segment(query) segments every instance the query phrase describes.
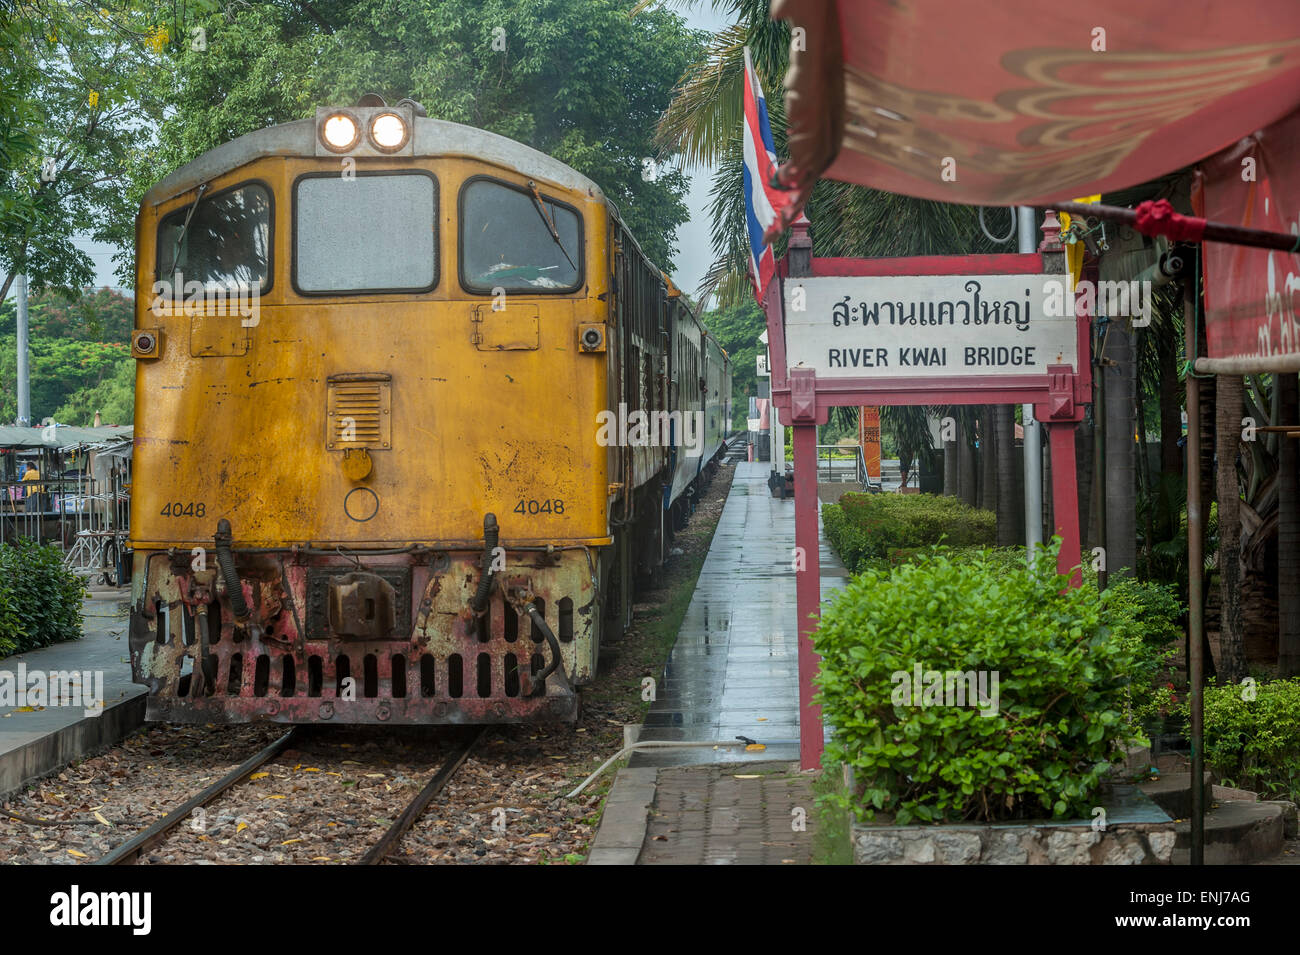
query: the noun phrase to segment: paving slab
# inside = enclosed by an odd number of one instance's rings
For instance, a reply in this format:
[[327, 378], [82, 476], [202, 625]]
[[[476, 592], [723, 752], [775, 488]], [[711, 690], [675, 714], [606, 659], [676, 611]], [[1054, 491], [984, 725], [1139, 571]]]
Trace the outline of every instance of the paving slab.
[[811, 774], [798, 772], [798, 759], [773, 767], [770, 760], [751, 766], [703, 766], [660, 768], [654, 798], [638, 863], [644, 865], [811, 864], [816, 826]]
[[[12, 705], [0, 706], [0, 799], [47, 774], [102, 747], [114, 743], [144, 723], [145, 687], [131, 682], [127, 635], [128, 619], [121, 611], [129, 594], [99, 592], [83, 603], [84, 621], [83, 638], [0, 659], [0, 679], [29, 691], [36, 683], [48, 688], [50, 674], [69, 674], [77, 690], [87, 695], [66, 706], [46, 698], [15, 700]], [[102, 709], [82, 704], [102, 700]]]

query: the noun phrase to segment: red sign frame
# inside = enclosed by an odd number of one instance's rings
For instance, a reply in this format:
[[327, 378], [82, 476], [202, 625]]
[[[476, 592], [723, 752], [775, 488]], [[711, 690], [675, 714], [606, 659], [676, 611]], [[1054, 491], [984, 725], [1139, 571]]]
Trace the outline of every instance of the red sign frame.
[[[788, 369], [785, 334], [784, 285], [787, 279], [828, 276], [851, 277], [956, 275], [1055, 274], [1058, 270], [1045, 267], [1049, 257], [1067, 282], [1056, 217], [1049, 212], [1043, 228], [1045, 238], [1038, 253], [870, 259], [812, 257], [806, 218], [794, 223], [789, 254], [778, 263], [776, 281], [769, 283], [761, 302], [765, 313], [771, 357], [771, 395], [784, 423], [793, 427], [796, 529], [795, 539], [797, 595], [801, 768], [818, 768], [824, 743], [820, 709], [812, 704], [818, 663], [812, 640], [820, 607], [820, 545], [816, 458], [817, 426], [827, 422], [829, 409], [836, 406], [897, 405], [1033, 404], [1035, 419], [1047, 426], [1052, 456], [1054, 514], [1062, 541], [1057, 569], [1080, 584], [1080, 547], [1074, 430], [1083, 415], [1083, 406], [1091, 402], [1090, 318], [1081, 305], [1076, 309], [1077, 367], [1050, 364], [1045, 375], [964, 376], [952, 379], [843, 377], [818, 379], [812, 369]], [[807, 265], [797, 277], [791, 274], [791, 256], [804, 252]]]

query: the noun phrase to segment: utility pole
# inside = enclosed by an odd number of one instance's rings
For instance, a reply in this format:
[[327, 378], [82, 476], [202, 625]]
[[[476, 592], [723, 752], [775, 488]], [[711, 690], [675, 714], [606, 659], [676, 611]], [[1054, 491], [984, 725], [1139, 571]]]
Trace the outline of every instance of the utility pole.
[[17, 303], [17, 425], [21, 427], [30, 426], [30, 397], [28, 351], [28, 322], [27, 279], [25, 273], [19, 273], [15, 280], [15, 291]]
[[[1040, 429], [1034, 417], [1032, 404], [1023, 404], [1022, 409], [1024, 466], [1025, 476], [1025, 528], [1028, 553], [1031, 559], [1043, 540], [1042, 510], [1042, 449]], [[1037, 249], [1036, 213], [1033, 208], [1022, 206], [1017, 208], [1018, 240], [1018, 250], [1022, 253], [1034, 253]]]

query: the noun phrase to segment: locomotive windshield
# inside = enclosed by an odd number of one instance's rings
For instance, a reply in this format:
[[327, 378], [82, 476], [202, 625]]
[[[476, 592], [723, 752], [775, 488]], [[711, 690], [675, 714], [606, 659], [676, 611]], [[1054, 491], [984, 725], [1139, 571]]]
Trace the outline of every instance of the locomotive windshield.
[[473, 179], [463, 187], [460, 201], [462, 282], [469, 290], [490, 293], [492, 289], [543, 291], [572, 291], [580, 285], [581, 225], [579, 216], [570, 208], [544, 196], [488, 179]]
[[265, 290], [270, 279], [271, 197], [267, 187], [249, 182], [210, 197], [202, 196], [195, 202], [165, 215], [158, 227], [158, 278], [172, 283], [179, 299], [185, 283], [194, 281], [222, 286], [243, 282], [249, 287]]
[[437, 283], [437, 183], [431, 175], [416, 171], [396, 173], [342, 175], [338, 173], [305, 175], [296, 182], [294, 198], [294, 285], [300, 292], [314, 294], [373, 292], [422, 292], [431, 290]]

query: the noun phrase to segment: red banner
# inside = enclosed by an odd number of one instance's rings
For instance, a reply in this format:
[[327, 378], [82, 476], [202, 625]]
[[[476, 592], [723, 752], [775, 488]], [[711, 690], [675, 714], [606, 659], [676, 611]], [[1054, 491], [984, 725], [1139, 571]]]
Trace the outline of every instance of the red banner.
[[[1209, 242], [1204, 244], [1206, 325], [1209, 358], [1300, 359], [1300, 254]], [[1193, 197], [1199, 214], [1212, 221], [1300, 236], [1300, 110], [1202, 163], [1198, 173], [1199, 194]]]

